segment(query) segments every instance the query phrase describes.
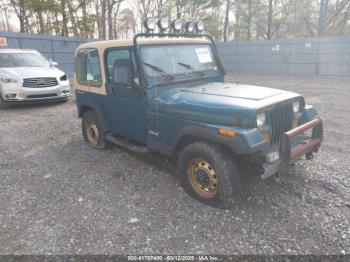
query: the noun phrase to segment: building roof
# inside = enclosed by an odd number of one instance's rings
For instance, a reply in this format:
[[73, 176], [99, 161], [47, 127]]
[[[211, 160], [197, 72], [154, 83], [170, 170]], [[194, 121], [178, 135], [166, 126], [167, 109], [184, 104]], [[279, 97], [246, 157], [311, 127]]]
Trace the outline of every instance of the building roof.
[[[146, 38], [139, 38], [138, 43], [142, 45], [161, 44], [174, 44], [183, 43], [181, 44], [188, 43], [210, 43], [208, 42], [210, 41], [199, 38]], [[133, 46], [133, 41], [132, 39], [128, 39], [126, 40], [109, 40], [93, 42], [85, 43], [79, 46], [79, 48], [95, 48], [100, 49], [100, 48], [104, 49], [110, 47], [118, 47]]]

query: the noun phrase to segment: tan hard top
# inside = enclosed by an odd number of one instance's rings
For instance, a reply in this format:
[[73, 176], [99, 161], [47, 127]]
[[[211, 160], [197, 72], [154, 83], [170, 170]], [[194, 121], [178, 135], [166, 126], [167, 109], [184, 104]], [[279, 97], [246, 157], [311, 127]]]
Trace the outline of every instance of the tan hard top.
[[[196, 38], [197, 39], [191, 38], [154, 38], [148, 39], [142, 38], [137, 40], [138, 44], [144, 45], [161, 44], [183, 44], [190, 43], [188, 44], [199, 43], [211, 43], [207, 40]], [[93, 42], [85, 43], [81, 45], [80, 45], [78, 49], [84, 48], [88, 48], [105, 49], [111, 47], [118, 47], [133, 46], [133, 41], [132, 39], [128, 39], [126, 40], [109, 40]]]

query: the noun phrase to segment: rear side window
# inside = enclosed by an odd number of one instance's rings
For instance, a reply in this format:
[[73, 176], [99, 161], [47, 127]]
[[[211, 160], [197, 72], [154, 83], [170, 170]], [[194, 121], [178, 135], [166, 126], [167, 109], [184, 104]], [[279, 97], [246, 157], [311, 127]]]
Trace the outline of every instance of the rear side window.
[[78, 53], [76, 58], [75, 67], [76, 76], [79, 83], [85, 85], [99, 87], [102, 85], [101, 72], [99, 57], [99, 55], [96, 49], [81, 49]]

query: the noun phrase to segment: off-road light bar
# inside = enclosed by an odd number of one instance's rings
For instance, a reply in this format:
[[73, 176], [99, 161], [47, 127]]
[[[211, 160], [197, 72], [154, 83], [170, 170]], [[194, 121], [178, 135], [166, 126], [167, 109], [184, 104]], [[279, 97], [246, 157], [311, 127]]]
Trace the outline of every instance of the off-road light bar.
[[204, 29], [204, 25], [202, 20], [194, 21], [188, 21], [184, 24], [182, 20], [179, 18], [174, 19], [171, 23], [171, 25], [170, 26], [169, 19], [164, 17], [163, 18], [159, 18], [157, 22], [155, 18], [149, 17], [144, 20], [143, 24], [148, 32], [153, 33], [156, 29], [157, 25], [159, 29], [160, 34], [167, 30], [171, 27], [171, 32], [175, 33], [179, 33], [183, 31], [187, 33], [202, 33]]
[[183, 24], [181, 19], [178, 18], [172, 21], [172, 29], [176, 32], [180, 32], [182, 28]]
[[153, 32], [155, 30], [156, 26], [156, 21], [155, 19], [150, 17], [151, 18], [146, 18], [144, 22], [144, 25], [148, 31]]
[[202, 32], [204, 29], [204, 24], [202, 20], [198, 20], [197, 22], [196, 20], [195, 27], [197, 32]]
[[186, 32], [190, 33], [194, 32], [195, 27], [195, 23], [192, 21], [187, 21], [185, 24], [185, 28]]
[[168, 29], [169, 27], [169, 20], [166, 18], [161, 18], [157, 21], [159, 22], [157, 23], [159, 28], [162, 32]]

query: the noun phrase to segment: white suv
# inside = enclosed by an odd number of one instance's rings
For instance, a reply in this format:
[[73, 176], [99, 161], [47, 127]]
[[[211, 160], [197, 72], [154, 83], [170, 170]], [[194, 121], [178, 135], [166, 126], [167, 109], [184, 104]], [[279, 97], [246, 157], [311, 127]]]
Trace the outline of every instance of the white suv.
[[36, 50], [0, 49], [0, 108], [4, 108], [12, 104], [27, 102], [54, 101], [67, 101], [70, 94], [70, 87], [67, 75], [62, 71], [56, 68], [57, 63], [49, 61]]

